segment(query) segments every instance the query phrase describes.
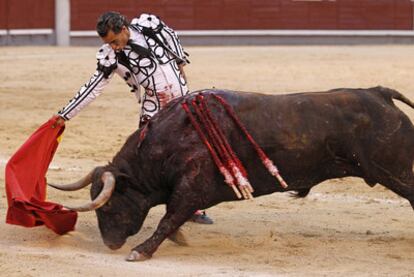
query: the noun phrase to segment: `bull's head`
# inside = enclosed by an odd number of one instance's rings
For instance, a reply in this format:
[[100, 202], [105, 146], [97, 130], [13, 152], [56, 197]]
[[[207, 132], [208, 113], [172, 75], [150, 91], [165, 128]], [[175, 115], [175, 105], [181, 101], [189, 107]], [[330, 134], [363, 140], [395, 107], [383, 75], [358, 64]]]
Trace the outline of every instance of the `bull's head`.
[[149, 210], [149, 203], [143, 195], [128, 185], [127, 176], [120, 174], [114, 173], [102, 167], [97, 167], [84, 177], [77, 182], [70, 184], [62, 185], [48, 184], [51, 186], [58, 189], [66, 191], [72, 191], [80, 189], [87, 186], [92, 183], [91, 191], [90, 192], [92, 201], [80, 206], [65, 206], [65, 208], [76, 211], [82, 212], [95, 210], [98, 220], [99, 229], [105, 245], [114, 250], [122, 247], [128, 237], [137, 233], [140, 229]]

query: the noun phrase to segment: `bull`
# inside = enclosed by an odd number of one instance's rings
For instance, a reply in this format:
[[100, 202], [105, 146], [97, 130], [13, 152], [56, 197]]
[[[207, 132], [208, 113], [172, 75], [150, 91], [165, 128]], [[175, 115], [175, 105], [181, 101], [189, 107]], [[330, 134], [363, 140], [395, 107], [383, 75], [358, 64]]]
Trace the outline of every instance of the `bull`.
[[[289, 186], [285, 188], [278, 185], [276, 180], [262, 165], [258, 156], [223, 109], [211, 102], [213, 114], [220, 119], [220, 125], [225, 135], [247, 170], [255, 197], [276, 192], [295, 191], [299, 197], [305, 197], [314, 186], [326, 180], [351, 176], [361, 177], [369, 186], [380, 184], [407, 199], [414, 208], [414, 178], [412, 169], [414, 153], [414, 128], [409, 118], [393, 103], [394, 98], [414, 108], [414, 104], [397, 91], [381, 87], [365, 89], [338, 89], [322, 92], [315, 92], [280, 95], [270, 95], [222, 90], [203, 90], [204, 95], [216, 94], [229, 103], [252, 136], [278, 168]], [[134, 132], [109, 164], [97, 168], [76, 183], [53, 186], [65, 190], [78, 189], [92, 183], [90, 194], [92, 202], [71, 209], [80, 211], [95, 210], [104, 244], [112, 249], [118, 249], [125, 243], [126, 239], [139, 231], [150, 209], [158, 204], [166, 204], [166, 212], [152, 236], [131, 250], [127, 261], [144, 260], [150, 258], [165, 239], [169, 238], [178, 243], [185, 243], [180, 237], [179, 227], [187, 221], [196, 210], [208, 208], [222, 202], [238, 200], [230, 187], [226, 185], [209, 152], [194, 129], [187, 115], [180, 104], [192, 98], [196, 92], [169, 103], [166, 108], [153, 117], [147, 126]]]

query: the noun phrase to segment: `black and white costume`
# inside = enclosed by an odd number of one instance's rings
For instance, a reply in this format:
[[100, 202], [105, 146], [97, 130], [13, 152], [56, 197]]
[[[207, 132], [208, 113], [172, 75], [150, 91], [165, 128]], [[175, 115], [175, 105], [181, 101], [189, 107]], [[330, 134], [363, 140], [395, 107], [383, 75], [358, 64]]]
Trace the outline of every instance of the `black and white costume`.
[[140, 85], [144, 88], [141, 112], [140, 122], [145, 122], [162, 108], [159, 97], [160, 92], [166, 94], [171, 99], [185, 95], [189, 92], [185, 80], [181, 74], [178, 65], [188, 63], [187, 55], [184, 51], [176, 34], [173, 30], [164, 24], [158, 17], [148, 14], [142, 14], [141, 16], [132, 20], [129, 28], [130, 34], [130, 38], [125, 48], [119, 52], [115, 52], [109, 44], [104, 44], [99, 50], [96, 55], [98, 62], [97, 70], [90, 79], [58, 114], [66, 120], [73, 118], [81, 110], [97, 97], [109, 83], [115, 73], [122, 77], [127, 83], [131, 87], [131, 91], [135, 93], [139, 103], [141, 103], [141, 98]]

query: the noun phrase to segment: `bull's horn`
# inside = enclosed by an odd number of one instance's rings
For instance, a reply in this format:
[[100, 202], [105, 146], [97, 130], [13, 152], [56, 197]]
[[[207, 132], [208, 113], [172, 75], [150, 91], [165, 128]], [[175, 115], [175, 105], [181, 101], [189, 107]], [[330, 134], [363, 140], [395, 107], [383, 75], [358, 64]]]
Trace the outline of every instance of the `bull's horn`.
[[91, 183], [92, 181], [92, 176], [94, 172], [94, 170], [93, 170], [84, 177], [78, 181], [74, 183], [61, 185], [53, 184], [49, 184], [48, 182], [48, 185], [54, 188], [65, 191], [73, 191], [78, 190], [85, 187]]
[[90, 211], [97, 209], [104, 205], [110, 198], [115, 188], [115, 179], [114, 175], [110, 172], [109, 171], [105, 171], [102, 175], [103, 186], [102, 190], [96, 198], [92, 201], [86, 204], [79, 206], [72, 207], [70, 206], [65, 206], [65, 208], [79, 212]]

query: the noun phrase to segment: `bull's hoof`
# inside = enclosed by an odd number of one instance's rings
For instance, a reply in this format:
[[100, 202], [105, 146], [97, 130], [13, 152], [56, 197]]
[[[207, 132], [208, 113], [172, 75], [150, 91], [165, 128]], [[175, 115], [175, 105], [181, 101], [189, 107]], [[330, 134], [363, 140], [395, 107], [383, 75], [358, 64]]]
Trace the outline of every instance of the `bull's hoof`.
[[126, 261], [132, 262], [137, 261], [144, 261], [150, 259], [151, 257], [146, 255], [142, 253], [136, 252], [138, 251], [133, 250], [128, 256], [126, 259]]
[[168, 239], [177, 244], [181, 246], [188, 246], [188, 243], [184, 235], [179, 228], [178, 230], [169, 236]]

